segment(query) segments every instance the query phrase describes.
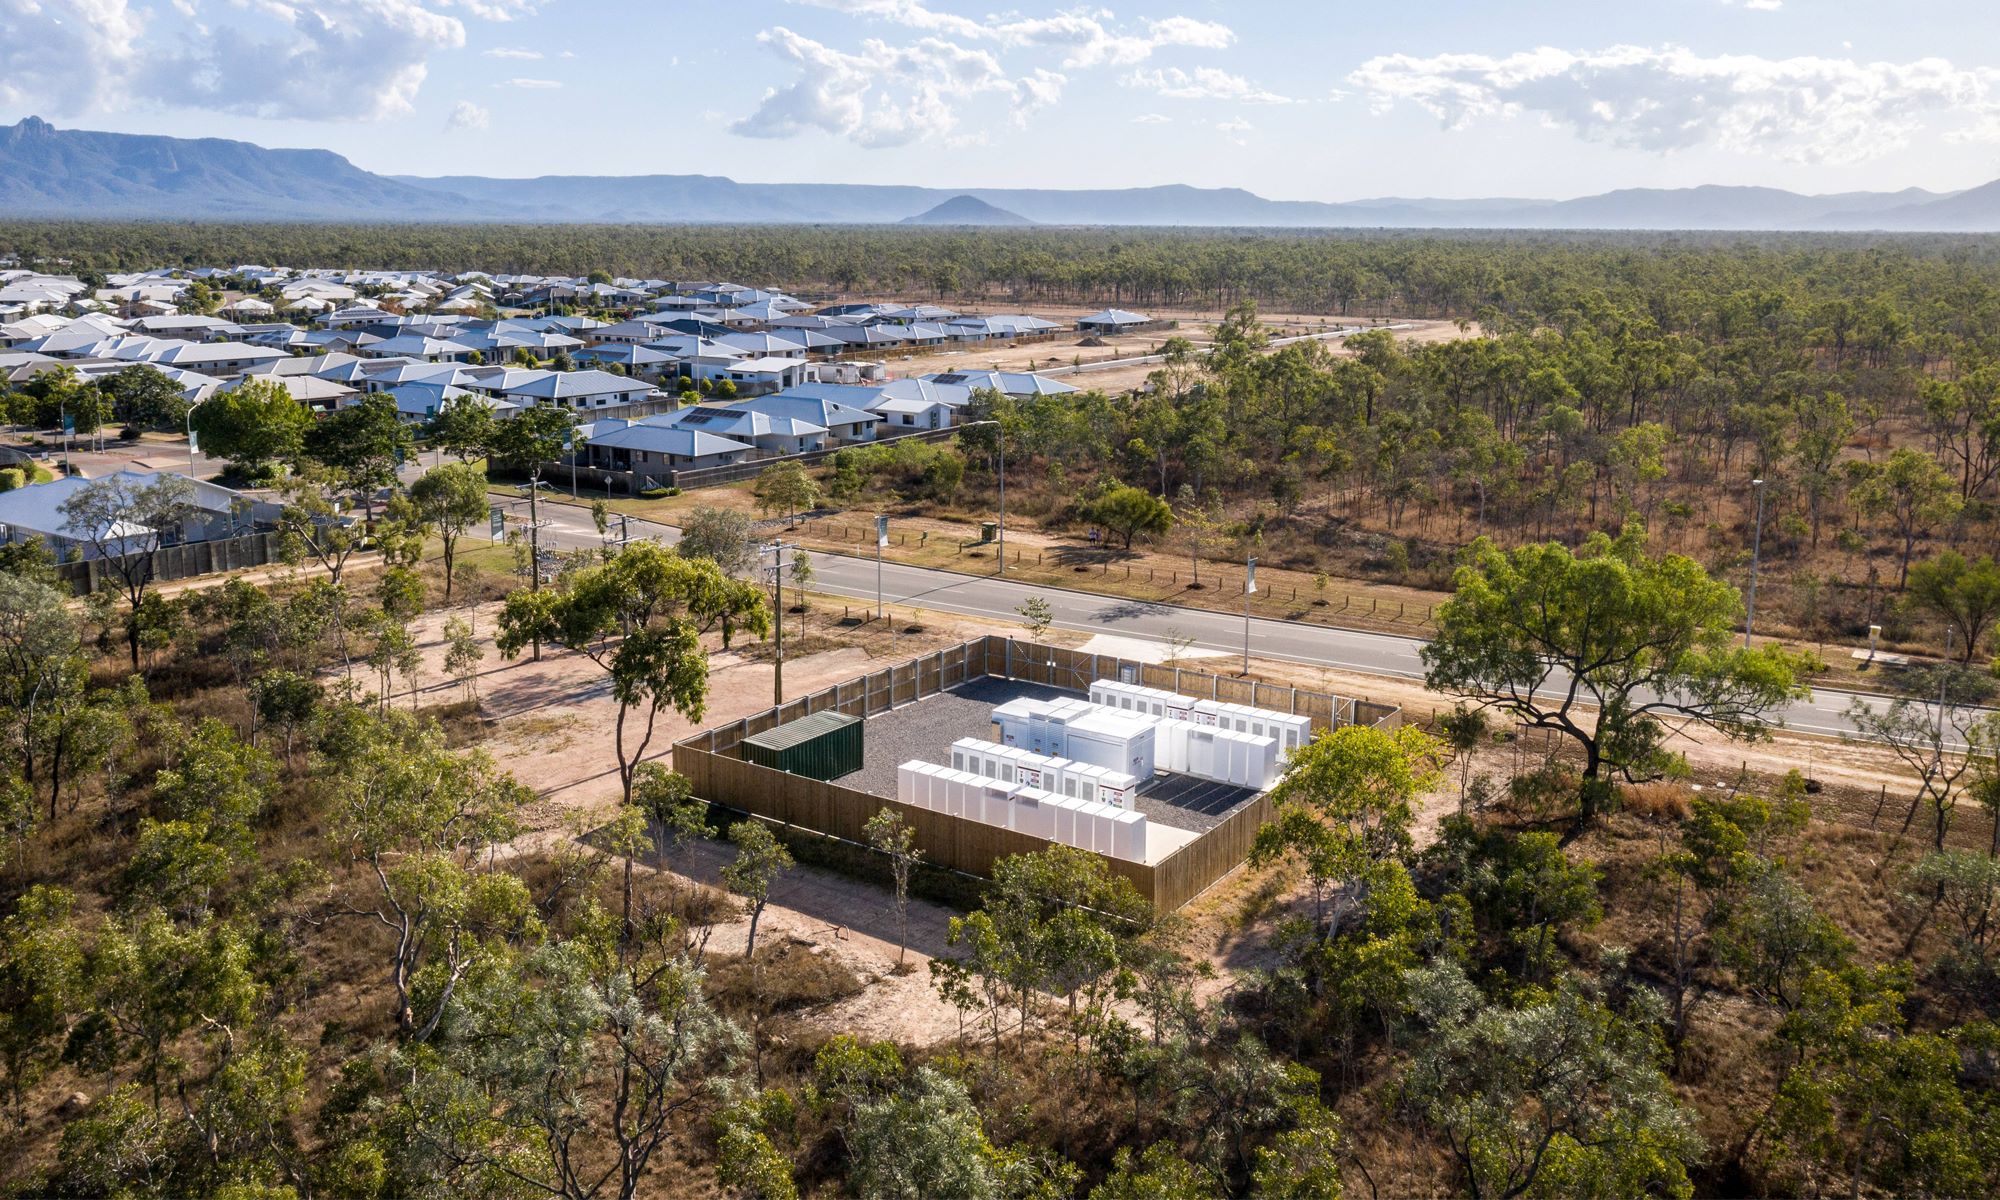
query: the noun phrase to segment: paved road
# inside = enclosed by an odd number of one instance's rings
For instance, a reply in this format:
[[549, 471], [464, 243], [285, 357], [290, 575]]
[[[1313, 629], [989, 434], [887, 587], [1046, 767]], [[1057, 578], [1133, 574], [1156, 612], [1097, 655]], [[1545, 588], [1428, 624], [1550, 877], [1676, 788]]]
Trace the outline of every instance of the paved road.
[[[1246, 626], [1241, 615], [1016, 583], [989, 575], [971, 575], [890, 563], [882, 565], [882, 598], [888, 606], [915, 607], [1006, 621], [1019, 621], [1018, 608], [1032, 595], [1048, 601], [1058, 627], [1086, 632], [1164, 640], [1172, 635], [1190, 639], [1195, 647], [1241, 654]], [[1421, 680], [1420, 639], [1257, 617], [1248, 622], [1252, 657], [1323, 666], [1383, 677]], [[871, 559], [815, 550], [813, 590], [872, 605], [876, 598], [876, 563]], [[1786, 707], [1779, 713], [1788, 729], [1831, 735], [1852, 735], [1856, 729], [1846, 714], [1854, 694], [1828, 690]], [[587, 512], [552, 503], [544, 508], [549, 544], [570, 547], [600, 544]], [[671, 544], [679, 531], [659, 523], [633, 520], [628, 528], [631, 538], [654, 537]]]

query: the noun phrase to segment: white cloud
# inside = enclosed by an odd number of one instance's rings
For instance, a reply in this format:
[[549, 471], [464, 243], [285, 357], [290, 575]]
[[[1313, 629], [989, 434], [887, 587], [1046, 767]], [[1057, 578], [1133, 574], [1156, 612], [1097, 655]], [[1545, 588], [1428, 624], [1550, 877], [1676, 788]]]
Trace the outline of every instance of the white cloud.
[[470, 101], [460, 101], [455, 105], [446, 121], [447, 131], [466, 130], [482, 130], [488, 127], [490, 119], [490, 111]]
[[550, 90], [562, 88], [563, 84], [559, 81], [536, 78], [526, 78], [516, 77], [505, 81], [505, 86], [521, 89], [532, 90]]
[[791, 0], [795, 3], [970, 41], [992, 41], [1005, 48], [1049, 48], [1065, 52], [1061, 65], [1071, 68], [1139, 63], [1161, 48], [1223, 49], [1235, 41], [1234, 32], [1223, 24], [1181, 16], [1145, 21], [1143, 33], [1117, 30], [1107, 25], [1112, 13], [1084, 8], [1044, 18], [992, 17], [982, 20], [933, 10], [921, 0]]
[[[747, 137], [790, 137], [809, 130], [825, 131], [869, 147], [894, 146], [925, 138], [955, 146], [985, 136], [957, 134], [958, 109], [967, 98], [988, 92], [1008, 98], [1012, 122], [1022, 126], [1035, 111], [1058, 104], [1070, 80], [1069, 71], [1140, 64], [1162, 49], [1221, 50], [1235, 43], [1235, 32], [1221, 23], [1177, 15], [1117, 23], [1109, 10], [1083, 7], [1042, 17], [1023, 17], [1015, 13], [974, 17], [932, 8], [933, 0], [789, 0], [794, 4], [902, 28], [917, 40], [906, 46], [869, 38], [856, 50], [834, 47], [780, 26], [759, 34], [759, 42], [798, 69], [793, 81], [767, 92], [753, 112], [734, 123], [732, 130]], [[1270, 103], [1281, 99], [1244, 84], [1234, 98]], [[1001, 55], [1042, 61], [1028, 69], [1002, 64]]]
[[1226, 26], [1213, 22], [1202, 21], [1180, 16], [1176, 16], [1149, 23], [1155, 44], [1159, 46], [1176, 46], [1216, 50], [1225, 49], [1235, 41], [1234, 32]]
[[1215, 123], [1214, 127], [1225, 135], [1226, 139], [1235, 145], [1244, 146], [1248, 144], [1247, 134], [1256, 128], [1246, 120], [1238, 118], [1228, 121]]
[[464, 46], [467, 32], [460, 12], [476, 19], [505, 20], [537, 12], [539, 0], [0, 0], [0, 101], [19, 107], [45, 107], [64, 114], [142, 104], [211, 110], [272, 119], [373, 121], [410, 113], [435, 53]]
[[0, 0], [0, 101], [10, 106], [43, 107], [57, 114], [73, 114], [94, 108], [115, 96], [117, 80], [132, 68], [147, 19], [124, 0]]
[[781, 139], [814, 130], [842, 137], [866, 148], [894, 147], [929, 138], [965, 146], [979, 140], [956, 136], [957, 102], [981, 94], [1000, 94], [1012, 103], [1017, 121], [1036, 108], [1056, 102], [1066, 81], [1064, 76], [1041, 68], [1020, 79], [1011, 78], [993, 54], [932, 36], [900, 48], [872, 39], [864, 43], [862, 55], [839, 51], [781, 26], [759, 35], [759, 42], [799, 69], [796, 81], [766, 93], [753, 113], [731, 124], [732, 131], [744, 136]]
[[461, 7], [473, 15], [487, 20], [504, 22], [523, 16], [533, 15], [541, 7], [542, 0], [433, 0], [441, 7]]
[[482, 56], [496, 59], [517, 60], [541, 60], [544, 56], [542, 52], [529, 49], [499, 47], [484, 50]]
[[1058, 102], [1068, 81], [1066, 76], [1043, 68], [1036, 68], [1033, 74], [1017, 81], [1018, 94], [1023, 105], [1016, 111], [1022, 116], [1033, 109], [1051, 106]]
[[1148, 112], [1134, 117], [1132, 122], [1137, 124], [1160, 125], [1172, 123], [1172, 118], [1156, 112]]
[[1244, 78], [1213, 67], [1197, 67], [1191, 72], [1172, 67], [1163, 69], [1133, 71], [1122, 80], [1128, 86], [1149, 89], [1169, 98], [1262, 104], [1282, 104], [1291, 102], [1290, 98], [1264, 90]]
[[[1853, 163], [1892, 151], [1932, 124], [1984, 120], [1995, 112], [2000, 72], [1960, 68], [1937, 57], [1898, 63], [1807, 57], [1772, 59], [1751, 55], [1702, 56], [1684, 48], [1619, 45], [1597, 51], [1571, 52], [1545, 47], [1505, 57], [1453, 53], [1426, 58], [1395, 54], [1369, 60], [1349, 76], [1379, 112], [1407, 102], [1435, 115], [1447, 128], [1462, 129], [1475, 120], [1533, 114], [1586, 140], [1661, 153], [1705, 145], [1799, 162]], [[1977, 127], [1958, 136], [1983, 137]]]
[[466, 36], [462, 21], [412, 0], [255, 0], [253, 10], [265, 19], [258, 23], [232, 18], [212, 25], [196, 24], [177, 51], [162, 47], [149, 54], [136, 91], [150, 100], [268, 118], [379, 120], [408, 113], [427, 75], [429, 57], [438, 50], [462, 47]]

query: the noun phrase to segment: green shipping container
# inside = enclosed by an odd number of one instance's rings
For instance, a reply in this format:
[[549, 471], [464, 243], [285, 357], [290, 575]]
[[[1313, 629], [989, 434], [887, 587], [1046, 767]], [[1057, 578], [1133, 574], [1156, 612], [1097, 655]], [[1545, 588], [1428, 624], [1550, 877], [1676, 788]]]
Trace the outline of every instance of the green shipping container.
[[742, 740], [742, 758], [747, 762], [828, 782], [860, 769], [863, 763], [862, 719], [830, 710], [805, 717]]

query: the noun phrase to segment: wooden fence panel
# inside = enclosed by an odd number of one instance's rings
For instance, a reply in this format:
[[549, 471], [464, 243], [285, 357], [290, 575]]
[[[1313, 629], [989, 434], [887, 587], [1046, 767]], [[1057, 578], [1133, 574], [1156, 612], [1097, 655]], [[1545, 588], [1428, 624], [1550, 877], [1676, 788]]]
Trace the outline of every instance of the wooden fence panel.
[[[676, 748], [676, 768], [689, 779], [696, 797], [817, 833], [866, 844], [865, 823], [884, 807], [899, 813], [910, 827], [929, 864], [982, 876], [990, 875], [995, 862], [1005, 856], [1039, 852], [1049, 845], [1042, 839], [1001, 827], [914, 807], [860, 791], [775, 770], [695, 748], [691, 740]], [[1113, 871], [1131, 880], [1150, 901], [1156, 900], [1154, 868], [1108, 858], [1104, 859]]]

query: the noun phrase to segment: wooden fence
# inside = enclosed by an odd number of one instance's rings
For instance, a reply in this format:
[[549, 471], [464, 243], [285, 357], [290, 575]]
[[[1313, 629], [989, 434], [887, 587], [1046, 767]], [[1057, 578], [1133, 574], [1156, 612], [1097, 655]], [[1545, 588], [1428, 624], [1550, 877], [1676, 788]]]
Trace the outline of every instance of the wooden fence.
[[[280, 537], [274, 533], [259, 533], [233, 538], [161, 547], [153, 554], [152, 577], [155, 581], [170, 581], [261, 566], [280, 561]], [[57, 573], [76, 595], [89, 595], [119, 577], [113, 563], [103, 558], [57, 564]]]
[[[834, 710], [866, 718], [983, 677], [1008, 678], [1085, 692], [1096, 679], [1113, 679], [1311, 716], [1315, 729], [1357, 723], [1392, 727], [1402, 720], [1398, 707], [1322, 693], [988, 636], [854, 679], [683, 740], [673, 748], [673, 767], [690, 780], [694, 795], [709, 802], [850, 842], [865, 843], [864, 823], [884, 806], [898, 812], [910, 826], [929, 864], [984, 877], [999, 858], [1046, 849], [1047, 840], [973, 820], [912, 807], [862, 791], [748, 763], [739, 758], [736, 747], [745, 738], [812, 713]], [[1160, 911], [1170, 911], [1188, 903], [1245, 860], [1259, 828], [1273, 814], [1269, 795], [1259, 795], [1207, 832], [1155, 864], [1104, 857], [1111, 870], [1128, 879]]]

